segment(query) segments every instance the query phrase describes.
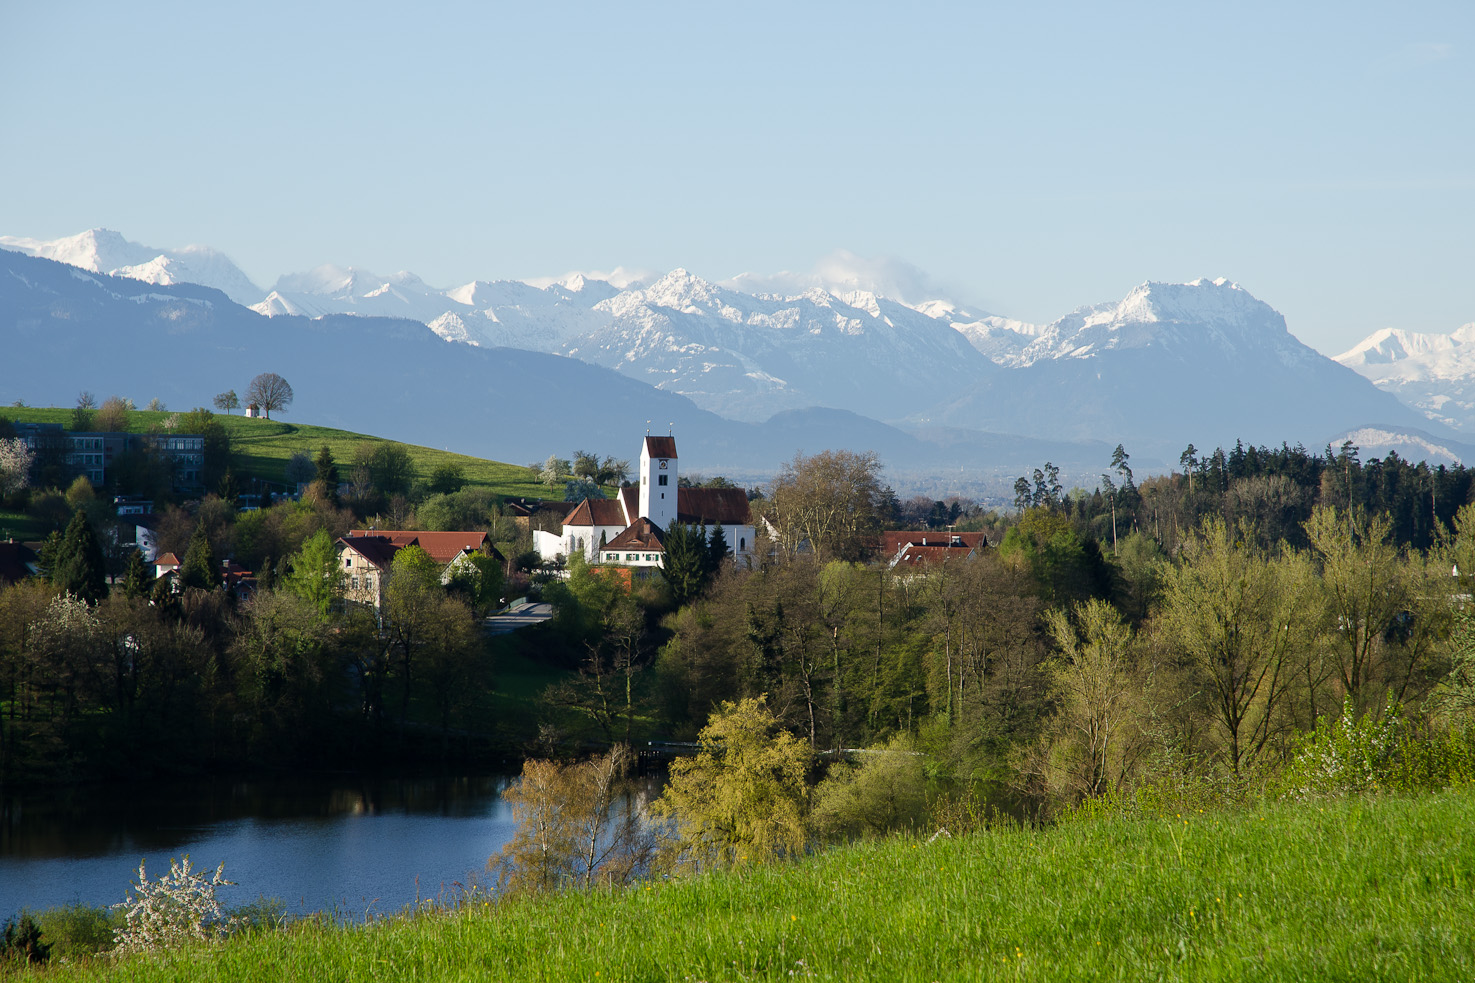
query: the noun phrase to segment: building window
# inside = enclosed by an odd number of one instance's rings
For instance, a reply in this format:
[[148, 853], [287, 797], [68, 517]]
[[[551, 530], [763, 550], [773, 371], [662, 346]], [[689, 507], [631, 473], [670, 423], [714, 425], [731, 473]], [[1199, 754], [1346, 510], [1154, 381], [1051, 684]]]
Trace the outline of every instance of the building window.
[[359, 586], [359, 578], [355, 576], [351, 578], [351, 589], [356, 591]]
[[739, 544], [739, 551], [745, 551], [746, 545], [745, 537], [740, 537]]
[[666, 474], [662, 474], [658, 476], [658, 485], [663, 487], [667, 485], [667, 480], [668, 476]]
[[345, 568], [350, 568], [352, 565], [352, 561], [351, 557], [345, 557]]

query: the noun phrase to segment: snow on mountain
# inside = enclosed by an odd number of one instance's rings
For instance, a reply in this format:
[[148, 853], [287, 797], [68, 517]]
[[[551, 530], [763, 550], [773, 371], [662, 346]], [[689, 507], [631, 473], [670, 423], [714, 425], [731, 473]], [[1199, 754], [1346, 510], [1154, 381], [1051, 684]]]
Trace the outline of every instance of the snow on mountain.
[[541, 288], [521, 281], [476, 281], [448, 290], [434, 289], [413, 273], [401, 272], [386, 277], [353, 267], [341, 267], [329, 264], [309, 271], [280, 277], [271, 295], [251, 308], [267, 316], [349, 314], [411, 318], [423, 322], [444, 339], [487, 347], [512, 347], [547, 353], [555, 352], [569, 337], [602, 326], [609, 315], [592, 313], [596, 304], [620, 293], [613, 285], [575, 275]]
[[1211, 349], [1227, 354], [1243, 355], [1251, 352], [1291, 366], [1305, 365], [1321, 357], [1289, 334], [1283, 316], [1232, 281], [1199, 279], [1185, 284], [1146, 282], [1134, 289], [1120, 303], [1085, 306], [1046, 326], [1037, 326], [994, 318], [954, 326], [978, 349], [1000, 365], [1023, 368], [1044, 359], [1089, 358], [1110, 350], [1159, 347], [1169, 352]]
[[1475, 446], [1445, 438], [1437, 438], [1421, 430], [1412, 428], [1390, 428], [1370, 426], [1357, 428], [1335, 436], [1328, 442], [1328, 446], [1337, 447], [1349, 439], [1357, 448], [1365, 459], [1385, 457], [1391, 452], [1408, 461], [1425, 461], [1431, 466], [1465, 464], [1475, 464]]
[[262, 291], [222, 253], [207, 246], [191, 245], [179, 249], [161, 250], [129, 241], [115, 231], [99, 228], [56, 240], [44, 240], [0, 235], [0, 248], [54, 260], [94, 272], [113, 274], [160, 285], [195, 283], [219, 289], [237, 303], [248, 304], [262, 297]]
[[909, 263], [889, 258], [869, 258], [841, 249], [824, 256], [810, 273], [781, 272], [773, 274], [744, 273], [719, 283], [720, 287], [756, 295], [797, 296], [816, 289], [839, 296], [858, 291], [881, 295], [908, 306], [919, 306], [943, 293], [925, 272]]
[[1336, 361], [1367, 378], [1380, 389], [1392, 394], [1431, 420], [1463, 432], [1475, 432], [1475, 323], [1469, 323], [1449, 334], [1417, 333], [1394, 329], [1380, 329], [1349, 350], [1334, 357]]
[[1283, 316], [1231, 281], [1202, 279], [1183, 284], [1149, 282], [1138, 286], [1119, 302], [1086, 306], [1042, 327], [992, 320], [954, 325], [980, 352], [1007, 371], [985, 378], [962, 395], [940, 395], [931, 408], [909, 418], [916, 425], [944, 425], [1060, 438], [1122, 440], [1173, 457], [1190, 441], [1204, 446], [1241, 439], [1276, 444], [1286, 440], [1319, 447], [1332, 433], [1370, 425], [1391, 429], [1427, 426], [1427, 422], [1347, 369], [1302, 344], [1289, 333]]
[[994, 368], [945, 322], [869, 292], [854, 289], [841, 297], [814, 286], [794, 296], [756, 295], [714, 284], [678, 268], [644, 289], [625, 291], [594, 306], [611, 318], [606, 326], [573, 339], [563, 350], [565, 354], [611, 368], [661, 388], [686, 394], [701, 406], [737, 419], [762, 420], [782, 410], [825, 405], [883, 419], [901, 417], [926, 394], [955, 388]]

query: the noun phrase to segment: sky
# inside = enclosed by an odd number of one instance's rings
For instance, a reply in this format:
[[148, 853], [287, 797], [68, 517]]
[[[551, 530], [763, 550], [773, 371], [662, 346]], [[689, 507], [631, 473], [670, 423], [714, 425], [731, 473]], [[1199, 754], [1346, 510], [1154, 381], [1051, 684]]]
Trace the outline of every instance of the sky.
[[920, 289], [1002, 315], [1044, 323], [1082, 305], [1118, 300], [1141, 281], [1227, 276], [1283, 313], [1301, 341], [1334, 355], [1381, 327], [1445, 333], [1475, 318], [1475, 3], [1192, 2], [750, 3], [199, 3], [0, 0], [0, 234], [51, 239], [103, 226], [160, 249], [200, 242], [222, 250], [266, 289], [281, 275], [333, 262], [385, 273], [409, 269], [437, 286], [583, 270], [684, 268], [709, 279], [818, 269], [848, 255]]

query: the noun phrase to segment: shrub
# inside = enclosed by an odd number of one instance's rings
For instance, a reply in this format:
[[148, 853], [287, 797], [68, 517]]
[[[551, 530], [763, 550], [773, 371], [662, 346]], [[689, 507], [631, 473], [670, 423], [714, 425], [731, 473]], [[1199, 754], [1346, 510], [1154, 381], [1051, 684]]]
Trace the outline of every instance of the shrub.
[[0, 963], [11, 961], [22, 961], [34, 964], [44, 963], [49, 959], [51, 944], [41, 942], [42, 931], [34, 919], [28, 914], [23, 914], [17, 919], [10, 919], [5, 924], [0, 939]]
[[115, 930], [116, 949], [121, 952], [136, 952], [176, 947], [192, 942], [216, 942], [228, 936], [237, 923], [235, 919], [228, 917], [215, 896], [216, 887], [234, 884], [224, 878], [222, 862], [211, 877], [191, 869], [190, 858], [186, 855], [182, 862], [171, 858], [169, 873], [155, 882], [148, 881], [143, 860], [138, 871], [138, 883], [132, 886], [133, 897], [115, 906], [123, 911], [124, 926]]
[[111, 949], [114, 943], [114, 933], [120, 918], [108, 908], [75, 903], [41, 912], [38, 919], [43, 934], [52, 944], [52, 955], [57, 961], [65, 962], [96, 955]]
[[815, 789], [812, 821], [823, 833], [851, 838], [920, 829], [927, 816], [926, 778], [923, 755], [913, 749], [909, 740], [903, 737], [884, 747], [874, 748], [864, 753], [858, 764], [838, 763]]
[[1316, 796], [1343, 796], [1377, 791], [1389, 787], [1399, 749], [1402, 708], [1390, 698], [1381, 717], [1369, 712], [1358, 719], [1354, 714], [1350, 700], [1346, 701], [1339, 717], [1324, 716], [1318, 719], [1315, 730], [1303, 737], [1283, 779], [1285, 794], [1300, 799]]

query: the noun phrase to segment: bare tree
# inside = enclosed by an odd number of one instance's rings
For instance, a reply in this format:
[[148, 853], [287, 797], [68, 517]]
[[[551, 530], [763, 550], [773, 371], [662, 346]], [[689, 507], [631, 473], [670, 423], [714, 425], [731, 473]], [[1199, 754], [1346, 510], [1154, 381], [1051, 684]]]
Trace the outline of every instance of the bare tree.
[[253, 378], [248, 386], [246, 396], [248, 404], [254, 404], [260, 408], [268, 420], [272, 410], [282, 410], [293, 401], [294, 396], [291, 386], [286, 380], [276, 373], [262, 373]]

